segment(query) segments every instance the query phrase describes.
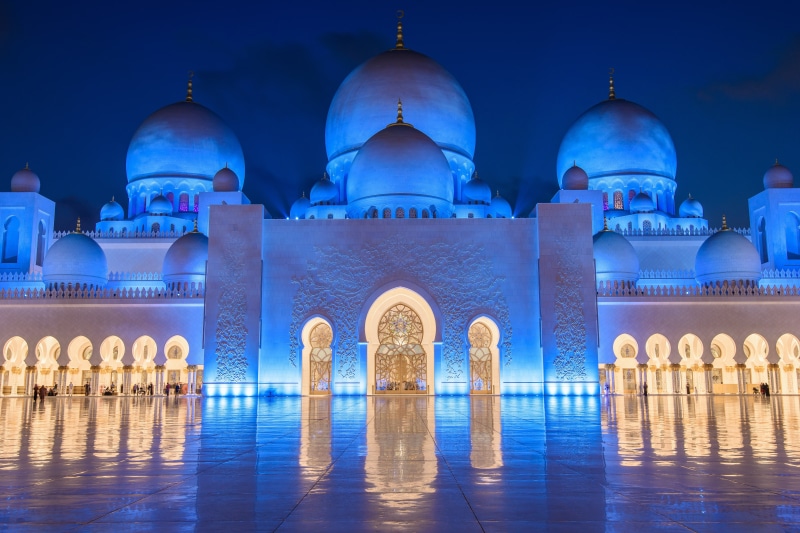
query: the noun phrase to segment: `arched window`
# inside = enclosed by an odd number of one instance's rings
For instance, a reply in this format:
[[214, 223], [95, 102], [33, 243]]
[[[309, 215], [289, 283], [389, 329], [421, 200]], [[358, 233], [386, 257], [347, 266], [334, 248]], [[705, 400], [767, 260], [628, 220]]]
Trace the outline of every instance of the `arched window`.
[[785, 231], [786, 243], [787, 259], [800, 259], [800, 219], [798, 219], [798, 215], [793, 212], [790, 212], [785, 215]]
[[651, 221], [647, 220], [644, 220], [642, 224], [642, 228], [644, 233], [649, 235], [652, 231], [652, 225]]
[[609, 209], [609, 201], [608, 194], [607, 192], [603, 192], [603, 200], [602, 198], [603, 204], [603, 210], [606, 211]]
[[417, 219], [417, 209], [412, 207], [409, 211], [409, 218], [415, 219], [416, 217]]
[[198, 212], [199, 208], [199, 194], [195, 194], [194, 197], [193, 210], [196, 214]]
[[327, 323], [321, 323], [314, 326], [310, 333], [309, 339], [311, 347], [310, 358], [310, 394], [330, 394], [331, 377], [332, 355], [331, 345], [332, 341], [332, 331], [330, 327]]
[[427, 390], [427, 356], [422, 346], [423, 330], [421, 319], [412, 309], [404, 304], [397, 304], [385, 313], [378, 324], [378, 338], [380, 345], [375, 355], [375, 374], [376, 392], [407, 393], [415, 393]]
[[18, 259], [19, 233], [19, 219], [15, 216], [11, 216], [5, 222], [4, 227], [2, 249], [2, 263], [16, 263]]
[[45, 250], [46, 240], [46, 230], [45, 226], [44, 221], [40, 220], [38, 226], [37, 236], [36, 253], [36, 266], [43, 266], [43, 259]]
[[160, 231], [160, 225], [157, 221], [156, 223], [153, 223], [151, 227], [151, 232], [155, 233], [159, 233]]
[[383, 218], [391, 218], [391, 209], [387, 208], [384, 208], [383, 213]]
[[396, 210], [395, 214], [395, 218], [405, 218], [405, 213], [403, 208], [402, 207], [398, 207]]
[[189, 210], [189, 195], [186, 193], [182, 193], [179, 197], [179, 204], [178, 208], [179, 212], [188, 212]]
[[767, 234], [766, 236], [765, 218], [764, 220], [763, 216], [759, 221], [758, 228], [758, 236], [759, 250], [762, 264], [767, 263], [768, 261]]
[[370, 218], [374, 218], [372, 219], [378, 218], [378, 212], [377, 208], [373, 207], [370, 211]]
[[636, 191], [632, 189], [631, 188], [628, 192], [628, 202], [630, 205], [630, 201], [636, 196]]
[[170, 203], [174, 211], [174, 192], [168, 192], [166, 196], [166, 197]]
[[487, 326], [479, 322], [475, 322], [469, 329], [468, 336], [470, 344], [470, 387], [471, 393], [492, 393], [492, 356], [491, 352], [492, 336], [491, 332]]
[[623, 202], [623, 195], [621, 191], [615, 191], [613, 196], [614, 202], [614, 209], [619, 210], [620, 210], [624, 209]]
[[427, 209], [423, 209], [422, 212], [422, 216], [421, 218], [425, 219], [429, 218], [429, 213]]

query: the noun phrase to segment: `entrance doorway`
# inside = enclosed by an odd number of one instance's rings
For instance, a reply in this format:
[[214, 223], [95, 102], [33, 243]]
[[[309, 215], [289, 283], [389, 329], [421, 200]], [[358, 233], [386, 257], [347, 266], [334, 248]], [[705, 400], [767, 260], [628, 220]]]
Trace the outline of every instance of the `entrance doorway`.
[[427, 355], [422, 345], [423, 337], [423, 327], [419, 315], [405, 304], [397, 304], [392, 307], [382, 316], [378, 325], [378, 339], [380, 344], [375, 355], [375, 393], [414, 394], [425, 394], [427, 390]]

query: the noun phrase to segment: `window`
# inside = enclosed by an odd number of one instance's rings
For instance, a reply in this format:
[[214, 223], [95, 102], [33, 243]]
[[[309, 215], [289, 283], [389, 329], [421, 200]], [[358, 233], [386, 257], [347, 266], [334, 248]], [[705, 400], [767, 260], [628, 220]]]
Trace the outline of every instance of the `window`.
[[614, 202], [614, 209], [616, 210], [620, 210], [624, 209], [623, 202], [623, 195], [621, 191], [615, 191], [613, 196]]
[[189, 210], [189, 198], [188, 194], [184, 193], [182, 193], [179, 197], [179, 212], [188, 212]]
[[15, 216], [10, 216], [4, 225], [2, 248], [2, 263], [16, 263], [18, 259], [19, 233], [19, 219]]

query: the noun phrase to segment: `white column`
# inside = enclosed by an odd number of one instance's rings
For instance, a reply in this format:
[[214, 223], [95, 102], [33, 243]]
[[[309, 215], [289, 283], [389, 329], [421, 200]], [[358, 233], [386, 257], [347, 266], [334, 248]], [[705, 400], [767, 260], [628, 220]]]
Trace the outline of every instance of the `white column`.
[[164, 373], [165, 369], [164, 365], [156, 365], [155, 370], [155, 395], [164, 396]]
[[123, 392], [124, 395], [131, 395], [132, 391], [132, 369], [133, 367], [129, 365], [125, 365], [123, 368], [123, 376], [122, 380]]
[[99, 396], [100, 378], [100, 366], [93, 365], [91, 367], [90, 396]]

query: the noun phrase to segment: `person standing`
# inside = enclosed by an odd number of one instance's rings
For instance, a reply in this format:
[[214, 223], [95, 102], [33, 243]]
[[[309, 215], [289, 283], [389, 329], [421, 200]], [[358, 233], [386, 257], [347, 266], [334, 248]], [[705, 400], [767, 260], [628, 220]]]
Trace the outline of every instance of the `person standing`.
[[68, 396], [71, 397], [72, 397], [73, 393], [73, 389], [74, 387], [72, 382], [70, 382], [68, 386]]
[[46, 387], [44, 385], [39, 388], [39, 396], [42, 403], [47, 393]]
[[647, 396], [648, 394], [648, 386], [646, 382], [643, 385], [643, 396]]
[[38, 384], [35, 384], [33, 388], [33, 401], [36, 402], [38, 398], [38, 391], [39, 389]]

